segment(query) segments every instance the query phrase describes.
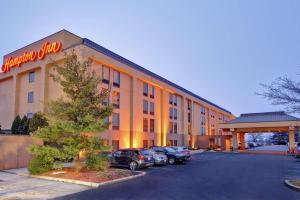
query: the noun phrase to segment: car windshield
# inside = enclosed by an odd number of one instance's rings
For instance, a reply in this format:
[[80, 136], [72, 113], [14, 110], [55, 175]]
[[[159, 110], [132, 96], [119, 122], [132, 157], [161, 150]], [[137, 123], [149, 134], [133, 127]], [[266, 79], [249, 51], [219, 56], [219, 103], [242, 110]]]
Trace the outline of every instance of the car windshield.
[[177, 151], [175, 150], [174, 149], [169, 147], [165, 147], [165, 148], [168, 152], [175, 153]]
[[152, 155], [153, 154], [151, 150], [141, 150], [140, 153], [142, 155]]

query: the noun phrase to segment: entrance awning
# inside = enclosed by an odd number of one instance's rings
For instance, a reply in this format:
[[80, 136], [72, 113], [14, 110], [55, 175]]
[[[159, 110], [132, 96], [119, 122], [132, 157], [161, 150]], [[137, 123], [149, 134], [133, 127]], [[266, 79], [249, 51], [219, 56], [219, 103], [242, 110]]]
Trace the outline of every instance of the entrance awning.
[[228, 122], [219, 124], [219, 128], [220, 128], [225, 132], [245, 132], [249, 133], [254, 132], [287, 132], [291, 129], [298, 130], [300, 130], [300, 119], [296, 117], [290, 115], [282, 111], [278, 111], [280, 112], [273, 112], [253, 113], [241, 114], [240, 116]]

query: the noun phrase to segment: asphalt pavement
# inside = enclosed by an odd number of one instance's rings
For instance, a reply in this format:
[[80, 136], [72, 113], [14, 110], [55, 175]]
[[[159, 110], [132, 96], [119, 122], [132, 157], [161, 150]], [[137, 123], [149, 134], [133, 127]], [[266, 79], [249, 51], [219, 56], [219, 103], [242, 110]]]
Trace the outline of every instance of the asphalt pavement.
[[300, 162], [296, 162], [294, 158], [286, 156], [259, 155], [232, 153], [208, 153], [194, 154], [191, 161], [185, 164], [180, 164], [172, 166], [156, 167], [145, 170], [148, 174], [140, 178], [120, 183], [97, 188], [62, 197], [56, 198], [61, 200], [64, 199], [72, 200], [86, 199], [90, 200], [97, 199], [128, 199], [132, 200], [137, 199], [186, 199], [190, 200], [194, 199], [213, 200], [266, 200], [270, 199], [275, 200], [300, 200], [300, 193], [294, 191], [286, 187], [282, 182], [286, 179], [296, 179], [300, 180]]

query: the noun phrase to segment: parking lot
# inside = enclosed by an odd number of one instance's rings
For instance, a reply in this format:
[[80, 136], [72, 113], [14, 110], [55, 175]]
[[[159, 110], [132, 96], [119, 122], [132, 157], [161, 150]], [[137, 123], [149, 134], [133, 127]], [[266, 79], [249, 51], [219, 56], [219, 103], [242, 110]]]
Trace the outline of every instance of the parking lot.
[[217, 200], [249, 199], [264, 200], [268, 199], [277, 200], [295, 200], [300, 199], [300, 194], [284, 186], [283, 179], [300, 179], [300, 163], [296, 162], [294, 158], [285, 156], [259, 155], [227, 153], [208, 153], [196, 154], [192, 155], [192, 160], [185, 164], [160, 167], [153, 167], [146, 169], [147, 175], [143, 177], [125, 182], [93, 189], [58, 198], [56, 199], [159, 199], [200, 199]]

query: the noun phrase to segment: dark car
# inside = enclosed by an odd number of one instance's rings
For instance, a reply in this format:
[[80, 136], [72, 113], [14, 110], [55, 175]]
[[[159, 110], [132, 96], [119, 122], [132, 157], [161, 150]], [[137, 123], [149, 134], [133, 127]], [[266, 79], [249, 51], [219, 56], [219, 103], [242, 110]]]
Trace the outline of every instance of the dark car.
[[132, 170], [134, 170], [146, 167], [153, 166], [154, 164], [154, 160], [149, 150], [144, 149], [140, 149], [132, 148], [130, 149], [121, 149], [116, 151], [111, 154], [109, 158], [111, 166], [114, 166], [127, 167]]
[[184, 153], [180, 152], [177, 151], [170, 147], [162, 147], [158, 146], [154, 146], [149, 148], [151, 149], [158, 153], [162, 153], [166, 155], [168, 159], [168, 163], [172, 165], [176, 162], [183, 162], [187, 160], [187, 156]]

